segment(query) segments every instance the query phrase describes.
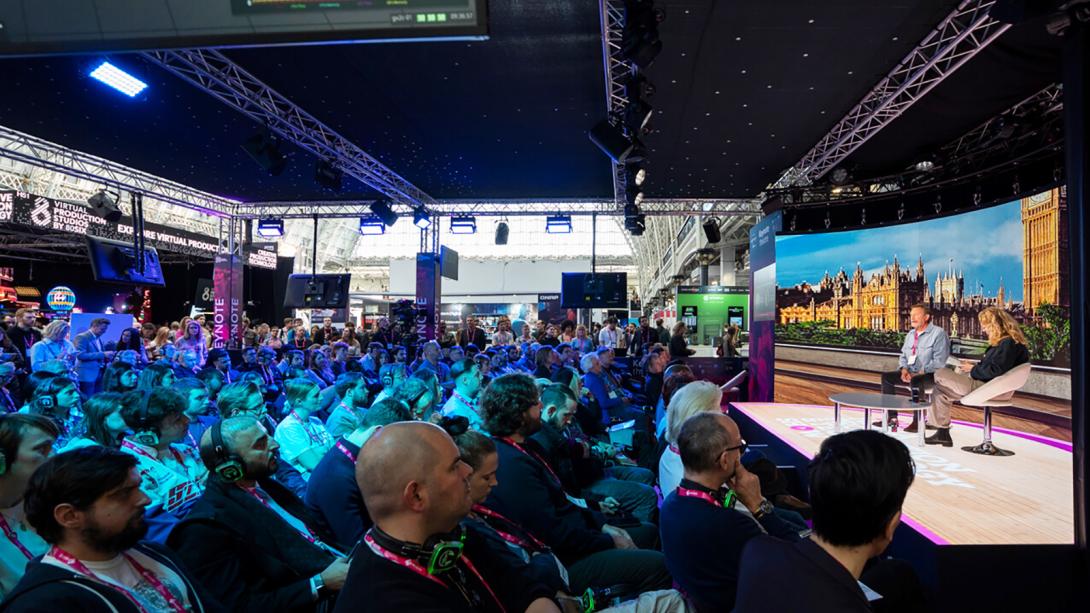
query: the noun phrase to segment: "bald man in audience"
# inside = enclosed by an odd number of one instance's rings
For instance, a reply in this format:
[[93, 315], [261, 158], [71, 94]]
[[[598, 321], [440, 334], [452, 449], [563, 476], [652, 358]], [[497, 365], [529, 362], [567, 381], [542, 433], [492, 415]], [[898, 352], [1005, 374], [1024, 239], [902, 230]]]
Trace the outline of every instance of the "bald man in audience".
[[401, 422], [387, 425], [371, 437], [361, 449], [356, 466], [356, 480], [375, 525], [365, 534], [363, 544], [357, 549], [335, 612], [357, 611], [361, 605], [384, 611], [448, 611], [457, 613], [519, 611], [531, 613], [559, 612], [551, 598], [551, 589], [512, 572], [511, 568], [487, 554], [487, 549], [467, 536], [458, 525], [472, 507], [468, 478], [473, 470], [463, 461], [453, 440], [438, 426], [421, 422]]

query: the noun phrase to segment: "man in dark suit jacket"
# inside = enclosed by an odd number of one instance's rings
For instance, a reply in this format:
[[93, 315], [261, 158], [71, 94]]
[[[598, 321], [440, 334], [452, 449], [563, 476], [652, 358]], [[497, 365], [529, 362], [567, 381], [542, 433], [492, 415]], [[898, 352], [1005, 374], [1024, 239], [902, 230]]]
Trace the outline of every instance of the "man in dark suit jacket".
[[106, 351], [105, 344], [101, 338], [109, 326], [109, 320], [104, 318], [97, 318], [91, 321], [89, 330], [76, 335], [73, 340], [73, 344], [76, 348], [77, 372], [80, 391], [88, 397], [97, 391], [99, 381], [106, 365], [115, 355], [115, 351]]
[[471, 344], [482, 350], [484, 349], [488, 341], [485, 333], [483, 329], [477, 327], [477, 319], [471, 316], [466, 318], [466, 325], [457, 333], [457, 344], [464, 348]]
[[873, 561], [888, 546], [899, 523], [903, 501], [914, 478], [912, 458], [904, 444], [877, 431], [854, 431], [827, 438], [810, 466], [810, 492], [813, 509], [813, 534], [808, 539], [789, 544], [763, 535], [751, 540], [743, 553], [734, 612], [745, 613], [762, 611], [863, 612], [883, 609], [912, 611], [925, 610], [919, 581], [907, 566], [894, 560]]
[[[202, 459], [211, 472], [207, 487], [184, 521], [174, 528], [168, 542], [207, 589], [231, 610], [264, 613], [274, 611], [313, 612], [322, 601], [333, 600], [343, 585], [348, 566], [343, 553], [334, 544], [336, 539], [317, 527], [300, 500], [272, 479], [278, 464], [278, 444], [252, 416], [231, 417], [209, 428], [202, 438], [200, 449]], [[232, 481], [233, 475], [223, 467], [229, 462], [236, 462], [242, 478]]]

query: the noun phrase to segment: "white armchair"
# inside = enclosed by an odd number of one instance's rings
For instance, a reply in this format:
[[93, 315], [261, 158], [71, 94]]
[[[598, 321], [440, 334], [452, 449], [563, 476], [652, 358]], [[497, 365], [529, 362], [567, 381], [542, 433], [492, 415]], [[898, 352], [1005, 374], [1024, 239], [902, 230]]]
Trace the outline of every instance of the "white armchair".
[[998, 448], [991, 441], [992, 419], [992, 407], [1012, 406], [1013, 395], [1026, 384], [1030, 375], [1032, 366], [1028, 362], [1013, 368], [1006, 373], [995, 378], [969, 393], [957, 402], [965, 406], [984, 408], [984, 436], [983, 441], [980, 445], [962, 447], [964, 451], [985, 455], [1002, 456], [1015, 455], [1011, 451]]

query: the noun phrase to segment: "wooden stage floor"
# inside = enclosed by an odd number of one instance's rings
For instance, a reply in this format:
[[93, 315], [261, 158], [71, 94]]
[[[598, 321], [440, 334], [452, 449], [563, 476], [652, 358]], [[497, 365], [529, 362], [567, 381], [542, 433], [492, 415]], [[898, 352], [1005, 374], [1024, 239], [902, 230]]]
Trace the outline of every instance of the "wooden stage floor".
[[[982, 427], [955, 419], [951, 434], [956, 446], [948, 448], [932, 445], [918, 448], [916, 434], [898, 433], [891, 434], [908, 445], [916, 464], [917, 474], [903, 508], [903, 521], [939, 545], [1002, 544], [1070, 544], [1074, 543], [1073, 512], [1072, 458], [1070, 443], [1037, 435], [993, 427], [993, 441], [1001, 448], [1016, 452], [1012, 457], [983, 456], [962, 451], [961, 446], [978, 444], [982, 439]], [[761, 427], [809, 459], [815, 455], [823, 440], [834, 433], [833, 408], [829, 406], [771, 403], [731, 403], [731, 411], [740, 411]], [[844, 431], [863, 427], [863, 410], [843, 409], [842, 426]], [[908, 415], [902, 415], [902, 424], [908, 424]]]

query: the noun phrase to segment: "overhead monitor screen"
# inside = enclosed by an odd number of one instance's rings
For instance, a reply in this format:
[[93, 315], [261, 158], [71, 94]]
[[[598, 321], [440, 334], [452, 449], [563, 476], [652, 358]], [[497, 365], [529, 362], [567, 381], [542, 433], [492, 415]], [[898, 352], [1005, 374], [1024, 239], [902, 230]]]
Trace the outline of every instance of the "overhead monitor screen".
[[214, 46], [231, 47], [414, 40], [479, 40], [487, 37], [487, 0], [94, 0], [5, 0], [0, 3], [0, 56], [126, 51]]

